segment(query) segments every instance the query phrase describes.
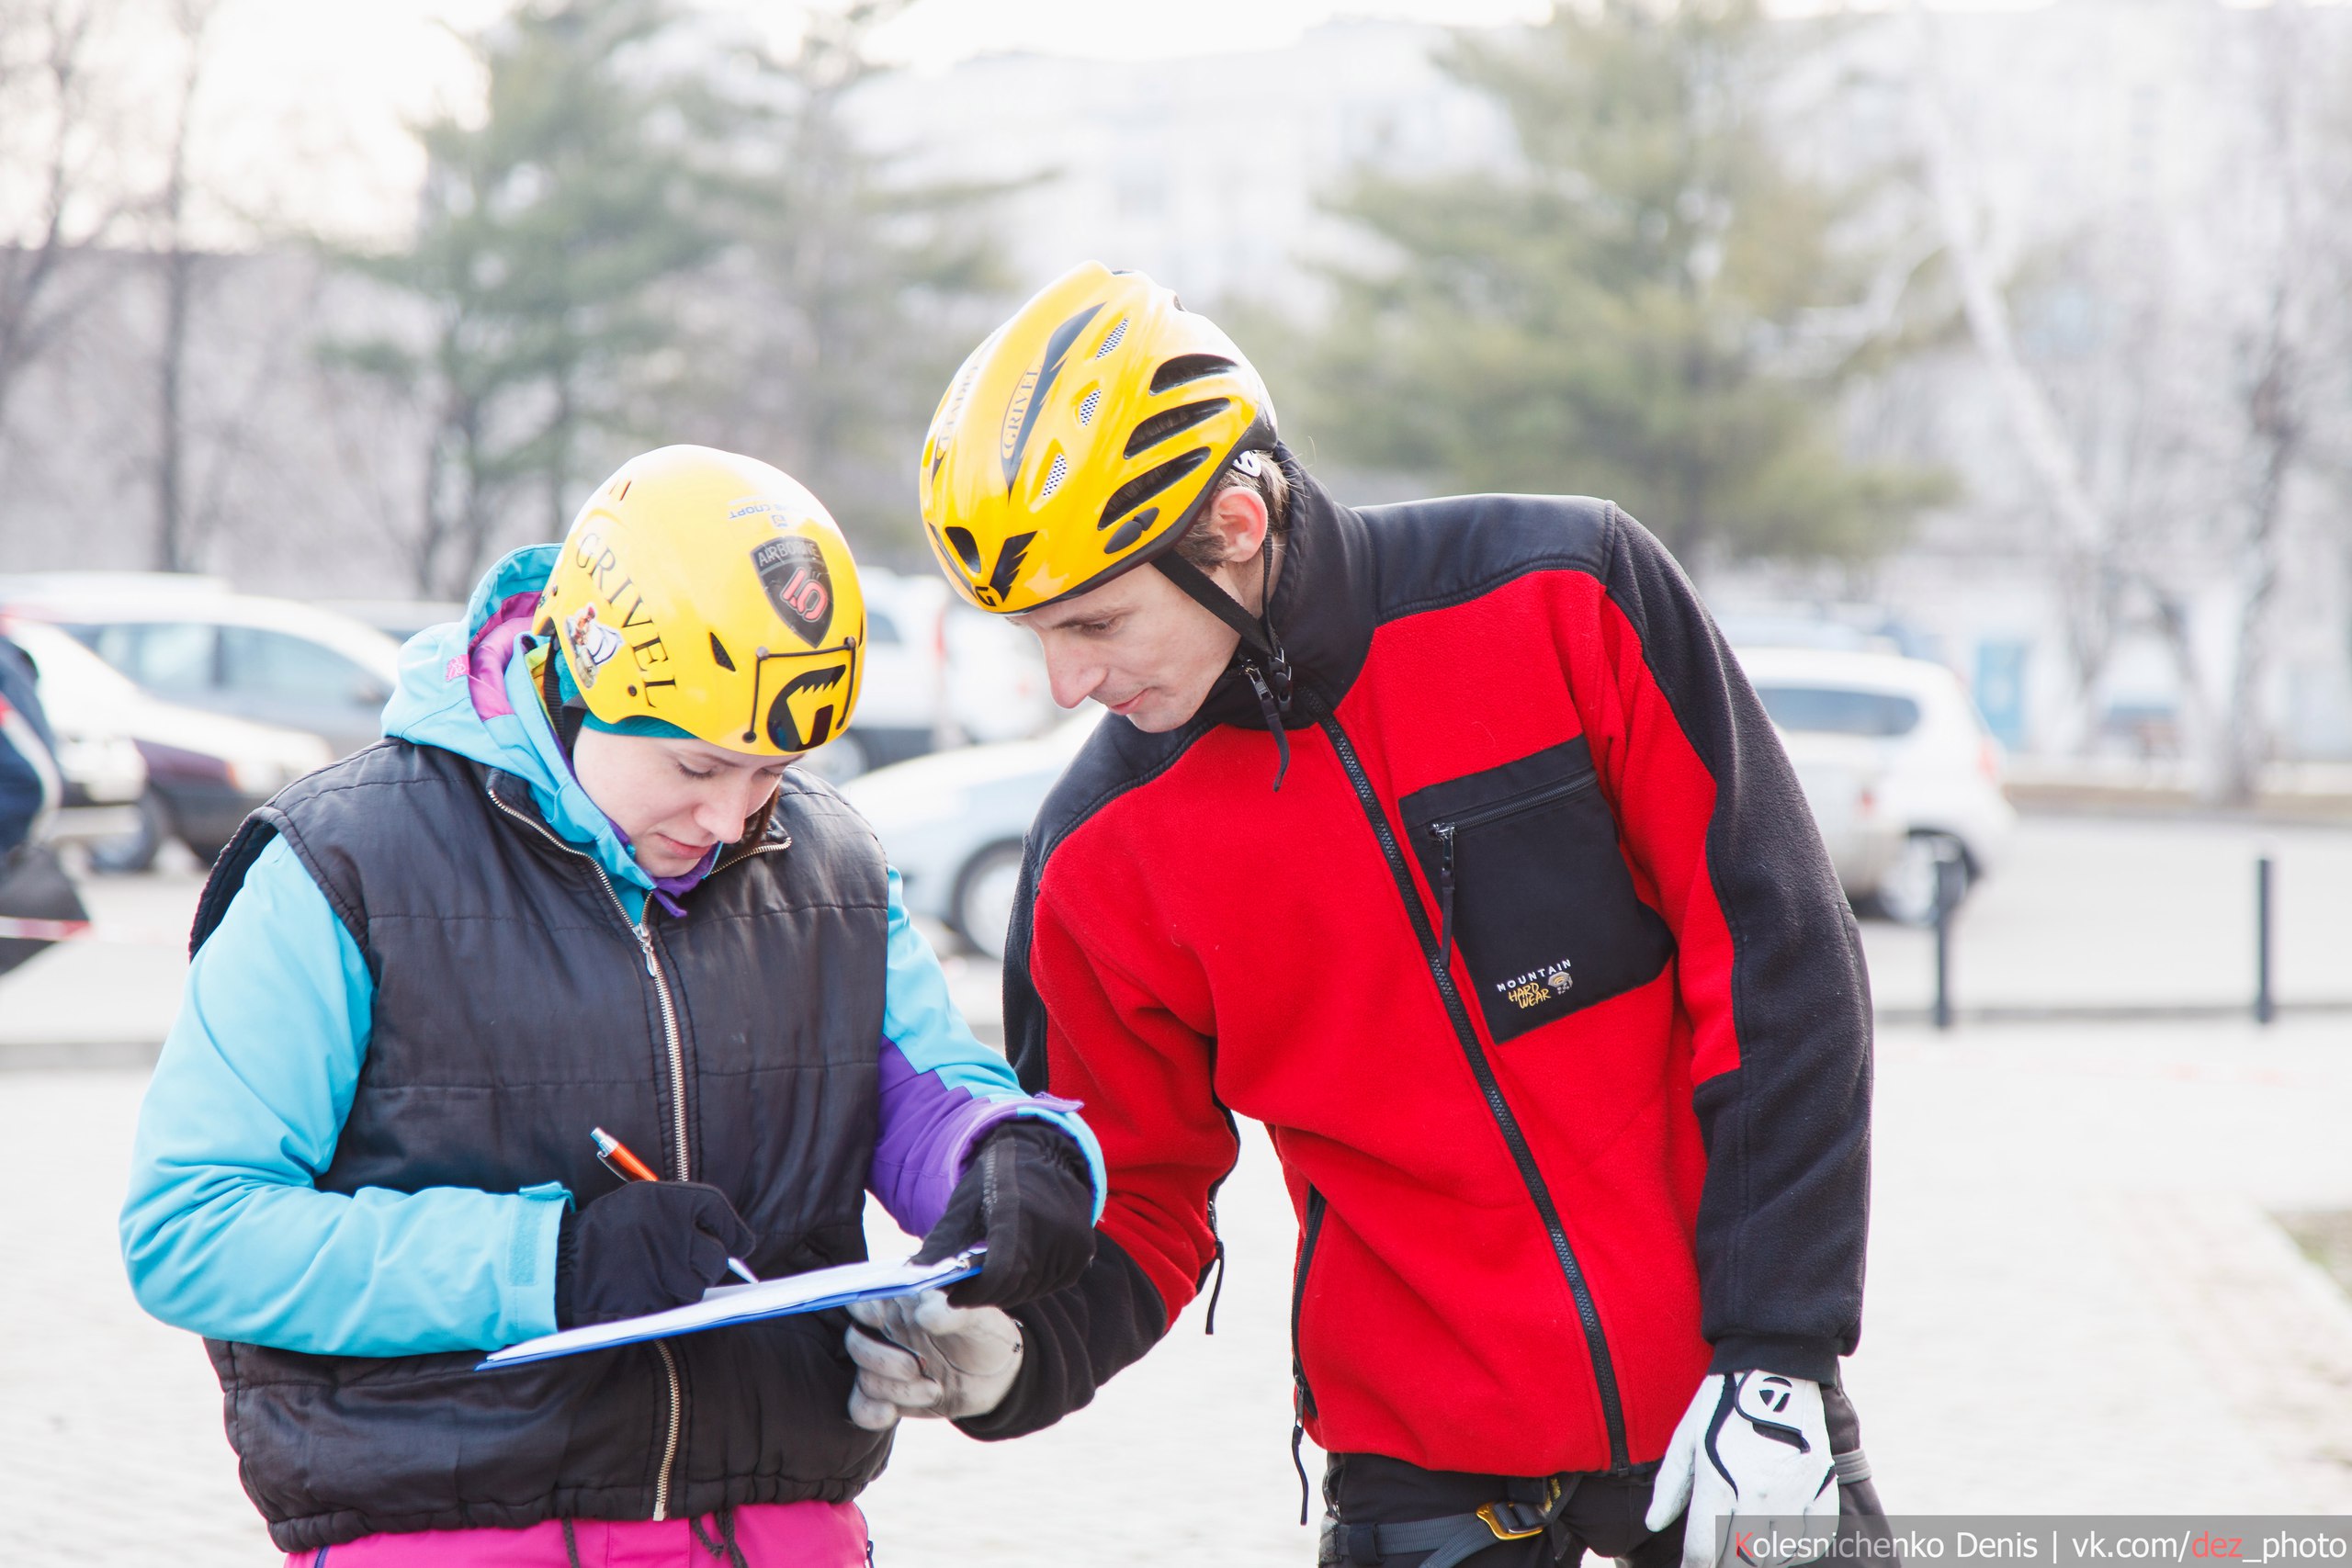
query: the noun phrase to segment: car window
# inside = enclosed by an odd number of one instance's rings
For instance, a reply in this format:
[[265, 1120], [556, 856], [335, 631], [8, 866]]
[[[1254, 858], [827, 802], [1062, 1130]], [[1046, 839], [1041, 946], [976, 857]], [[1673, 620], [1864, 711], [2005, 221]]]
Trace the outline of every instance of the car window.
[[1919, 723], [1920, 710], [1916, 700], [1897, 694], [1838, 687], [1759, 684], [1757, 692], [1773, 723], [1789, 731], [1886, 738], [1908, 734]]
[[166, 696], [194, 697], [214, 690], [217, 675], [215, 627], [203, 623], [130, 622], [70, 627], [77, 637], [114, 668], [149, 691]]
[[892, 617], [886, 612], [868, 604], [867, 611], [869, 645], [899, 645], [903, 639], [900, 631]]
[[252, 627], [221, 627], [220, 668], [222, 688], [240, 696], [373, 706], [380, 705], [390, 695], [383, 682], [354, 661], [317, 643], [288, 634]]

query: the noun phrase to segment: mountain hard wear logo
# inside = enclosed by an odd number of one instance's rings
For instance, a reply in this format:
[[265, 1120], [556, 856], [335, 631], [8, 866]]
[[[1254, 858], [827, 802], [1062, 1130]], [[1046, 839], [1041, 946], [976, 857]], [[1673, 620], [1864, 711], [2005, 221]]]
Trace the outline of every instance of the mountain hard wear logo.
[[752, 551], [752, 558], [770, 602], [786, 626], [812, 648], [821, 646], [832, 621], [833, 599], [829, 571], [817, 542], [805, 536], [792, 536], [764, 541]]
[[1551, 964], [1495, 984], [1494, 988], [1521, 1010], [1524, 1010], [1565, 996], [1573, 987], [1570, 959], [1563, 958]]

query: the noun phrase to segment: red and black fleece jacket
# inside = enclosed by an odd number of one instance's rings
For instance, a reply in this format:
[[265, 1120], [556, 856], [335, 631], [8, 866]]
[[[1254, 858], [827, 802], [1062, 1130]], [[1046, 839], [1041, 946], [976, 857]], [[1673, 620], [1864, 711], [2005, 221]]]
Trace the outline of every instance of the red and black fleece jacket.
[[1005, 969], [1008, 1046], [1027, 1086], [1083, 1101], [1111, 1175], [1097, 1263], [1077, 1286], [1022, 1308], [1027, 1365], [1006, 1404], [966, 1430], [1007, 1438], [1056, 1421], [1159, 1338], [1216, 1257], [1213, 1198], [1238, 1156], [1237, 1115], [1268, 1126], [1302, 1225], [1292, 1315], [1299, 1416], [1327, 1450], [1381, 1453], [1430, 1469], [1530, 1475], [1622, 1468], [1658, 1459], [1703, 1373], [1755, 1367], [1829, 1382], [1859, 1335], [1867, 1201], [1871, 1022], [1860, 940], [1793, 773], [1762, 708], [1682, 572], [1654, 536], [1603, 501], [1487, 495], [1354, 511], [1335, 504], [1287, 455], [1293, 520], [1271, 614], [1295, 673], [1284, 716], [1291, 761], [1276, 791], [1277, 746], [1248, 689], [1230, 673], [1188, 726], [1155, 736], [1109, 716], [1057, 786], [1032, 831]]

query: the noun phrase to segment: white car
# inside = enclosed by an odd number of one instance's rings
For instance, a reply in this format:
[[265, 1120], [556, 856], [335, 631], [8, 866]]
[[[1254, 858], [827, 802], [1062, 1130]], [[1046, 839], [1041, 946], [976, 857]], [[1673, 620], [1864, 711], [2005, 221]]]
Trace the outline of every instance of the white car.
[[0, 599], [14, 615], [62, 626], [115, 669], [160, 699], [322, 737], [340, 755], [379, 739], [381, 712], [397, 681], [399, 643], [368, 625], [304, 603], [231, 592], [218, 580], [155, 574], [59, 574], [0, 580]]
[[1911, 924], [1933, 920], [1938, 860], [1955, 856], [1962, 869], [1962, 889], [1993, 872], [2005, 853], [2016, 818], [2002, 788], [2003, 753], [1958, 677], [1939, 663], [1884, 653], [1751, 647], [1736, 651], [1795, 763], [1849, 898], [1873, 900], [1884, 915]]
[[860, 576], [867, 608], [869, 643], [857, 711], [849, 733], [810, 755], [809, 769], [837, 784], [868, 771], [922, 756], [941, 746], [1030, 739], [1050, 728], [1056, 717], [1035, 639], [1023, 629], [952, 600], [946, 582], [934, 574], [904, 576], [880, 569], [862, 569]]
[[883, 768], [848, 783], [842, 791], [874, 826], [892, 865], [899, 871], [908, 911], [944, 921], [978, 952], [1001, 960], [1018, 880], [1024, 836], [1049, 790], [1102, 718], [1104, 709], [1090, 702], [1039, 739], [956, 749]]
[[322, 737], [166, 702], [140, 688], [60, 626], [12, 616], [0, 616], [0, 626], [38, 666], [42, 704], [61, 739], [74, 734], [128, 738], [131, 757], [113, 761], [114, 772], [124, 773], [135, 762], [141, 788], [128, 792], [132, 807], [77, 836], [90, 841], [94, 864], [111, 872], [144, 870], [166, 837], [177, 836], [200, 860], [210, 861], [249, 813], [295, 779], [334, 760], [333, 750]]

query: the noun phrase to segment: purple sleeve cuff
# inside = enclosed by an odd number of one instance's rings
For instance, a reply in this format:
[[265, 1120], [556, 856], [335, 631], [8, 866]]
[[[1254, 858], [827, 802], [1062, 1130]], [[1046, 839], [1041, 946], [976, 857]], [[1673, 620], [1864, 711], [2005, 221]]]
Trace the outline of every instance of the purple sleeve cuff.
[[1079, 1103], [1048, 1096], [1014, 1096], [994, 1100], [944, 1081], [939, 1074], [917, 1071], [895, 1043], [885, 1040], [879, 1061], [879, 1128], [867, 1184], [902, 1230], [914, 1236], [925, 1235], [944, 1211], [973, 1148], [992, 1128], [1024, 1114], [1059, 1122], [1063, 1114], [1078, 1111]]

